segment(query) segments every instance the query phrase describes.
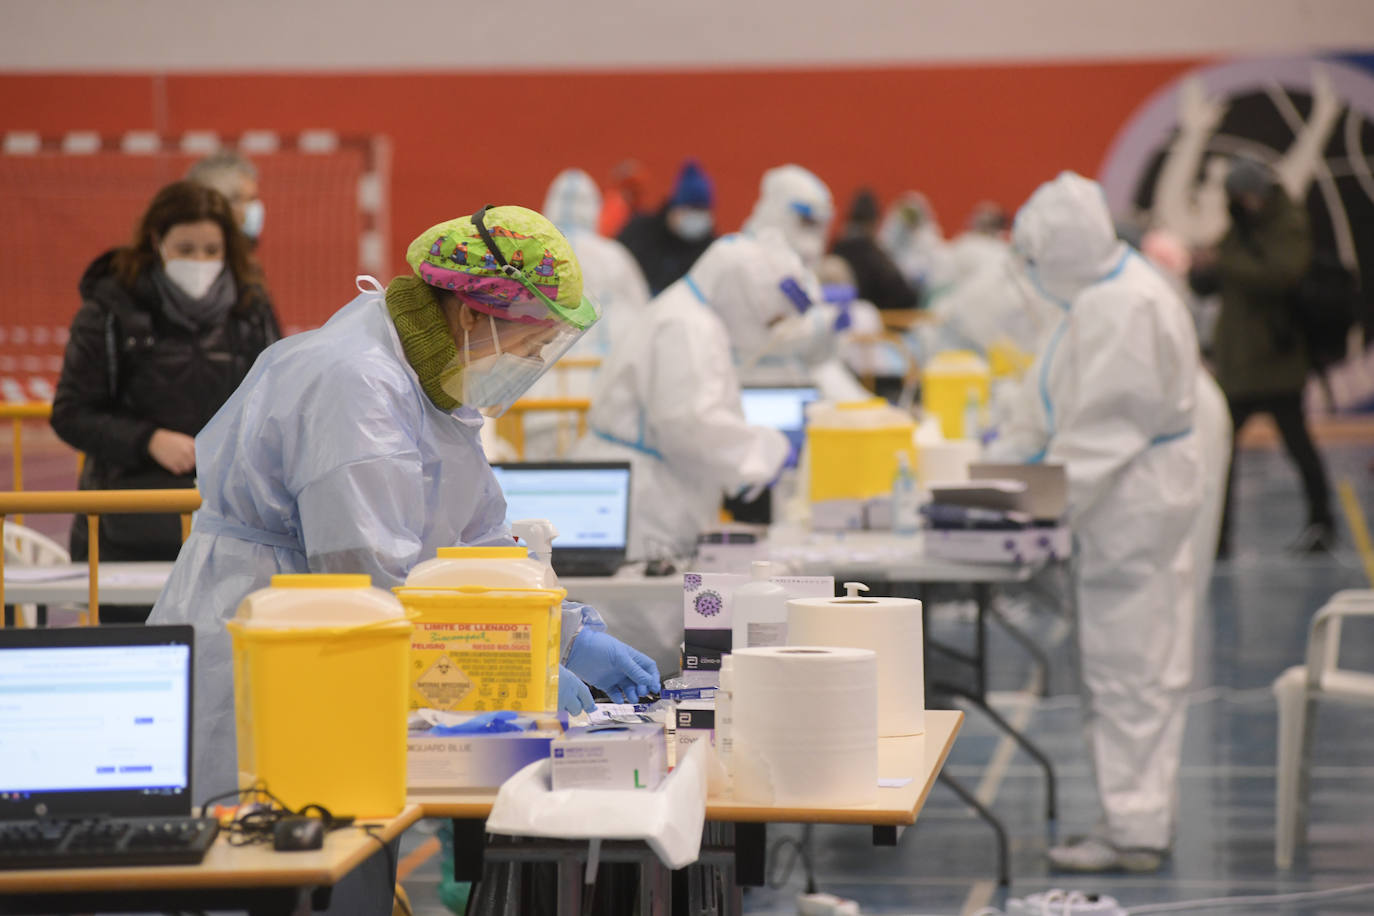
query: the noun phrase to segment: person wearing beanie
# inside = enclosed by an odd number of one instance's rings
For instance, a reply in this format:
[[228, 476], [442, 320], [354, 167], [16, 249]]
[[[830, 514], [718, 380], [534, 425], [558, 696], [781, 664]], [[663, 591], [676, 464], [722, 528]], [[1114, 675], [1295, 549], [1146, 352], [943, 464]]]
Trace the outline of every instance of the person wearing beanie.
[[855, 278], [858, 298], [871, 302], [880, 310], [916, 308], [918, 304], [918, 297], [892, 260], [876, 241], [876, 231], [880, 213], [877, 198], [870, 189], [865, 188], [857, 192], [851, 204], [847, 222], [841, 236], [832, 247], [832, 253], [848, 262]]
[[[506, 503], [478, 440], [484, 414], [503, 411], [597, 320], [600, 310], [584, 295], [580, 265], [564, 236], [539, 212], [503, 205], [435, 225], [412, 241], [406, 255], [411, 271], [383, 286], [371, 277], [356, 278], [359, 294], [319, 328], [281, 340], [262, 354], [235, 393], [196, 438], [197, 480], [204, 501], [149, 622], [188, 623], [196, 628], [193, 784], [197, 802], [236, 788], [232, 647], [224, 627], [244, 596], [283, 573], [366, 573], [380, 589], [402, 585], [411, 568], [446, 546], [514, 545], [506, 521]], [[560, 708], [573, 713], [594, 707], [583, 679], [624, 701], [659, 689], [659, 675], [653, 660], [609, 636], [596, 610], [566, 602], [561, 623]], [[380, 851], [333, 894], [335, 912], [390, 913], [394, 877]]]
[[631, 220], [620, 233], [617, 239], [629, 249], [642, 269], [652, 294], [656, 295], [683, 276], [716, 238], [714, 230], [714, 193], [712, 181], [695, 160], [687, 160], [682, 167], [669, 197], [657, 212], [638, 216]]
[[[1212, 346], [1217, 381], [1228, 399], [1236, 441], [1247, 420], [1258, 413], [1272, 416], [1290, 456], [1301, 477], [1308, 508], [1308, 524], [1291, 547], [1298, 552], [1324, 552], [1334, 544], [1335, 530], [1327, 473], [1303, 417], [1303, 391], [1312, 366], [1298, 322], [1293, 319], [1292, 298], [1313, 260], [1313, 238], [1306, 211], [1290, 198], [1267, 163], [1248, 157], [1233, 160], [1225, 182], [1231, 225], [1215, 252], [1199, 252], [1189, 279], [1200, 294], [1219, 292], [1221, 303]], [[1230, 555], [1233, 517], [1231, 493], [1236, 454], [1234, 447], [1217, 554], [1220, 558]]]

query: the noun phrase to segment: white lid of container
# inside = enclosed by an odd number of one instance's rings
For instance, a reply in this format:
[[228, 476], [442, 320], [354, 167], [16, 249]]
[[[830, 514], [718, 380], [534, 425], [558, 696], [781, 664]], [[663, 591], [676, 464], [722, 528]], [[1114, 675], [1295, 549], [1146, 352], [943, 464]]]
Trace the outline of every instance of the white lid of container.
[[405, 609], [392, 594], [372, 586], [370, 576], [363, 574], [285, 574], [272, 576], [270, 587], [251, 592], [238, 606], [236, 616], [238, 623], [252, 627], [338, 626], [371, 622], [405, 617]]

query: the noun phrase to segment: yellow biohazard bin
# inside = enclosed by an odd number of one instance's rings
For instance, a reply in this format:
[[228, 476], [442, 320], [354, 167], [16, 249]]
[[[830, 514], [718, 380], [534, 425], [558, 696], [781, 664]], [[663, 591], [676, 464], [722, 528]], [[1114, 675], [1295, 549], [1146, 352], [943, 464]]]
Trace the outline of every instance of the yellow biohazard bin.
[[914, 467], [917, 458], [913, 442], [915, 424], [909, 416], [880, 398], [867, 401], [814, 404], [808, 411], [807, 437], [809, 468], [809, 496], [812, 503], [830, 500], [864, 500], [890, 493], [898, 465], [897, 452], [905, 452]]
[[405, 803], [408, 666], [412, 627], [400, 602], [385, 591], [373, 588], [367, 575], [277, 575], [269, 586], [246, 597], [227, 626], [233, 642], [239, 786], [263, 785], [291, 809], [317, 803], [337, 815], [379, 819], [399, 814]]
[[985, 413], [990, 399], [991, 373], [986, 361], [971, 351], [950, 351], [939, 354], [923, 368], [921, 378], [922, 406], [926, 413], [938, 418], [945, 439], [975, 438], [979, 430], [966, 429], [966, 416], [972, 407], [980, 415]]
[[479, 586], [437, 587], [400, 587], [394, 590], [415, 621], [410, 660], [409, 708], [427, 708], [445, 711], [478, 712], [499, 710], [550, 711], [557, 708], [562, 599], [567, 595], [564, 589], [524, 588], [495, 588]]

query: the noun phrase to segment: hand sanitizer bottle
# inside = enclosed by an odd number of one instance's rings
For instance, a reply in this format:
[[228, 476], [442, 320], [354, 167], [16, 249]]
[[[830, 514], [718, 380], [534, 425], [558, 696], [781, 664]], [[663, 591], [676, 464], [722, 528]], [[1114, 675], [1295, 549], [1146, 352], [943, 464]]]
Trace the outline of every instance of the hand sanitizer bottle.
[[894, 534], [903, 535], [915, 535], [920, 528], [920, 496], [908, 454], [904, 451], [897, 452], [898, 468], [894, 478], [892, 496], [892, 526]]

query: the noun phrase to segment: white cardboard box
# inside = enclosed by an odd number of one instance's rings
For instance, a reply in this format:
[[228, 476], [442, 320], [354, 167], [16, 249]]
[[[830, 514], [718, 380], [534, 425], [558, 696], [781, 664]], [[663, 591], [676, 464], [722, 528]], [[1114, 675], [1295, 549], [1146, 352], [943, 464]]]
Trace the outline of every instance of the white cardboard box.
[[557, 790], [575, 788], [608, 789], [643, 789], [652, 791], [660, 784], [666, 773], [666, 754], [664, 730], [660, 724], [641, 723], [610, 729], [591, 730], [587, 727], [573, 727], [552, 743], [550, 750], [552, 789]]
[[1024, 564], [1068, 559], [1072, 554], [1072, 536], [1069, 527], [1061, 525], [1054, 527], [1039, 527], [1010, 531], [954, 530], [927, 529], [924, 533], [924, 549], [927, 556], [962, 562]]

